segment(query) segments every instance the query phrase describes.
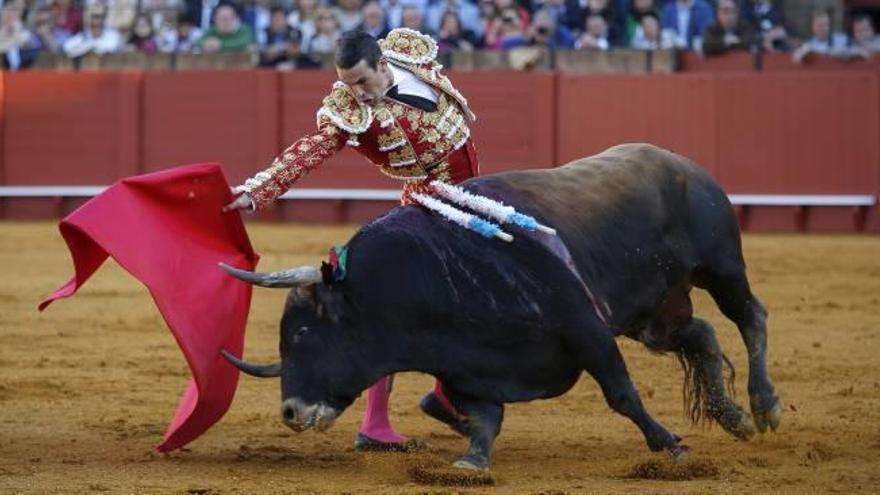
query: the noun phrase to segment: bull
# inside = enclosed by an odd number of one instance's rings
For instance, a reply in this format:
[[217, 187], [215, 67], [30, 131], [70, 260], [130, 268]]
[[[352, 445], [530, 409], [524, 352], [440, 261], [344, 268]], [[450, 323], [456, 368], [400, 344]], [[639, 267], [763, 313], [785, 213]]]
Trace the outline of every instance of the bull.
[[[414, 370], [438, 377], [452, 405], [464, 416], [456, 426], [469, 436], [469, 448], [454, 466], [487, 470], [494, 440], [501, 430], [505, 403], [557, 397], [572, 388], [584, 370], [598, 382], [609, 407], [636, 423], [651, 450], [682, 456], [689, 449], [645, 410], [614, 339], [622, 335], [643, 343], [651, 350], [676, 353], [685, 365], [687, 405], [692, 419], [709, 418], [741, 440], [779, 426], [782, 408], [767, 370], [766, 311], [749, 287], [735, 212], [723, 190], [702, 168], [678, 154], [646, 144], [625, 144], [554, 169], [507, 172], [464, 182], [466, 190], [502, 201], [556, 229], [559, 235], [517, 232], [515, 242], [487, 241], [418, 206], [401, 206], [360, 229], [349, 241], [347, 276], [335, 281], [314, 266], [266, 274], [225, 267], [235, 277], [260, 286], [291, 287], [280, 325], [280, 362], [269, 365], [250, 364], [226, 353], [227, 359], [246, 374], [281, 378], [283, 422], [295, 430], [325, 430], [369, 386], [385, 375]], [[725, 385], [725, 360], [710, 323], [693, 315], [691, 287], [707, 290], [723, 314], [737, 325], [747, 350], [750, 415], [734, 401]]]

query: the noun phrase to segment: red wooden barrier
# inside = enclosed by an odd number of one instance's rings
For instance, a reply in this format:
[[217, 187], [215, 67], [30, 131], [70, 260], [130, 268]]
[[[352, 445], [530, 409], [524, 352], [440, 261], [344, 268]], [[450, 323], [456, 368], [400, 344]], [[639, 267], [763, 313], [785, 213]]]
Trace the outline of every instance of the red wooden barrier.
[[142, 151], [144, 171], [152, 171], [182, 164], [200, 162], [219, 162], [224, 164], [226, 173], [231, 182], [241, 181], [268, 163], [277, 150], [279, 134], [278, 89], [278, 73], [266, 71], [216, 71], [172, 72], [156, 71], [145, 73], [142, 104], [143, 126]]
[[602, 77], [563, 75], [559, 75], [559, 92], [557, 146], [559, 161], [564, 162], [597, 153], [613, 145], [625, 142], [650, 142], [684, 154], [717, 175], [716, 99], [714, 78], [709, 76], [612, 76]]
[[[860, 70], [841, 72], [599, 77], [541, 73], [458, 73], [451, 76], [479, 116], [473, 130], [485, 174], [505, 169], [547, 166], [596, 153], [612, 145], [629, 141], [652, 142], [687, 155], [707, 168], [732, 193], [817, 194], [880, 194], [880, 96], [877, 72]], [[0, 88], [0, 182], [11, 185], [107, 184], [121, 177], [190, 162], [219, 160], [227, 165], [231, 182], [238, 182], [267, 166], [275, 155], [296, 138], [315, 129], [314, 114], [336, 76], [329, 72], [247, 72], [55, 73], [5, 73]], [[365, 188], [399, 188], [400, 184], [384, 177], [361, 157], [347, 149], [301, 183], [301, 187]], [[394, 202], [375, 203], [315, 201], [286, 203], [269, 217], [325, 221], [362, 221], [386, 211]], [[64, 213], [79, 200], [52, 203], [44, 200], [6, 200], [5, 217], [52, 216]], [[852, 212], [847, 208], [814, 208], [806, 218], [808, 228], [852, 230]], [[795, 208], [752, 209], [750, 228], [794, 229]], [[875, 207], [868, 215], [869, 230], [880, 231], [880, 215]]]
[[549, 73], [497, 72], [454, 73], [451, 76], [457, 87], [468, 100], [472, 109], [477, 116], [477, 120], [472, 129], [479, 156], [482, 175], [504, 170], [546, 167], [557, 164], [555, 140], [556, 111], [557, 106], [555, 76]]
[[33, 72], [33, 73], [5, 73], [5, 125], [3, 131], [3, 151], [5, 167], [5, 183], [12, 185], [107, 184], [119, 178], [138, 172], [139, 101], [140, 73], [86, 73], [66, 74]]
[[693, 52], [682, 52], [678, 54], [679, 70], [689, 73], [710, 73], [712, 74], [734, 72], [755, 72], [755, 55], [750, 52], [739, 51], [717, 56], [705, 56], [699, 53]]
[[781, 53], [770, 53], [764, 55], [762, 61], [762, 72], [796, 72], [802, 74], [828, 71], [833, 72], [856, 71], [880, 72], [880, 59], [876, 56], [869, 60], [858, 57], [846, 59], [814, 55], [810, 55], [800, 64], [794, 62], [791, 54]]
[[[47, 73], [4, 73], [5, 120], [2, 132], [3, 177], [5, 185], [63, 185], [108, 184], [119, 178], [138, 173], [139, 100], [140, 73], [85, 73], [69, 74]], [[49, 202], [38, 199], [10, 199], [5, 201], [5, 215], [14, 218], [43, 218], [63, 215], [73, 206], [59, 198]]]
[[878, 97], [877, 78], [869, 74], [832, 73], [811, 75], [720, 76], [717, 81], [718, 156], [719, 178], [730, 193], [818, 194], [872, 194], [878, 190], [877, 165], [880, 160]]

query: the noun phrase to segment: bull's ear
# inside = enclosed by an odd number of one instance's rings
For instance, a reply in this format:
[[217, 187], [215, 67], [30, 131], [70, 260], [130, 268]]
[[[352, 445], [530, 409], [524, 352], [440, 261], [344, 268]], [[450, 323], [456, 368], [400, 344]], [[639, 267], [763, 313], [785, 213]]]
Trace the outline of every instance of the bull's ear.
[[331, 285], [334, 281], [334, 270], [332, 265], [326, 262], [322, 262], [320, 270], [322, 277], [324, 285]]

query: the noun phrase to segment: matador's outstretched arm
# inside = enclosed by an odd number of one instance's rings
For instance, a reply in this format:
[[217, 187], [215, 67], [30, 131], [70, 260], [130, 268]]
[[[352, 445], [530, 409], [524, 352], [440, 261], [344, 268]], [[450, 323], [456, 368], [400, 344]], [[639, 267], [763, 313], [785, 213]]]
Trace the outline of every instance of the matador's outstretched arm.
[[[317, 167], [345, 146], [347, 138], [346, 133], [327, 121], [322, 121], [317, 131], [296, 141], [275, 158], [269, 168], [258, 173], [243, 184], [234, 188], [234, 192], [243, 193], [250, 199], [252, 208], [259, 209], [271, 203], [289, 189], [294, 183]], [[230, 207], [234, 208], [235, 202]]]

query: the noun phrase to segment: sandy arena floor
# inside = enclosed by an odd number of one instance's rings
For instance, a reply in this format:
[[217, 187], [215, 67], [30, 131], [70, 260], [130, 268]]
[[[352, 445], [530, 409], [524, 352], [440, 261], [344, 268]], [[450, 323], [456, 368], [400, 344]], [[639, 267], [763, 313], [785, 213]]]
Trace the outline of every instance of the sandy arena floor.
[[[740, 443], [716, 427], [692, 426], [684, 419], [681, 403], [681, 370], [673, 357], [654, 355], [630, 341], [619, 341], [646, 405], [658, 420], [683, 437], [694, 452], [688, 462], [678, 466], [648, 451], [636, 427], [608, 410], [595, 384], [587, 377], [561, 399], [508, 406], [504, 429], [496, 445], [491, 489], [418, 483], [417, 466], [446, 465], [465, 449], [465, 442], [419, 413], [417, 402], [432, 384], [432, 378], [416, 374], [399, 375], [393, 399], [395, 425], [403, 432], [427, 441], [430, 448], [419, 454], [364, 454], [353, 451], [352, 444], [363, 405], [359, 400], [328, 433], [294, 434], [278, 421], [279, 383], [243, 377], [234, 403], [225, 418], [186, 450], [163, 456], [154, 451], [189, 377], [185, 363], [145, 289], [110, 262], [73, 299], [57, 302], [43, 314], [36, 313], [36, 303], [73, 273], [67, 251], [53, 224], [0, 224], [0, 421], [0, 493], [334, 493], [716, 493], [878, 493], [880, 481], [880, 237], [746, 236], [745, 245], [753, 286], [770, 310], [769, 336], [771, 372], [786, 407], [780, 431]], [[249, 230], [266, 270], [320, 261], [331, 244], [344, 242], [354, 229], [250, 225]], [[261, 362], [277, 357], [277, 324], [284, 291], [256, 290], [247, 341], [247, 356]], [[715, 323], [724, 349], [736, 364], [738, 401], [746, 404], [744, 351], [736, 329], [699, 292], [696, 309]]]

